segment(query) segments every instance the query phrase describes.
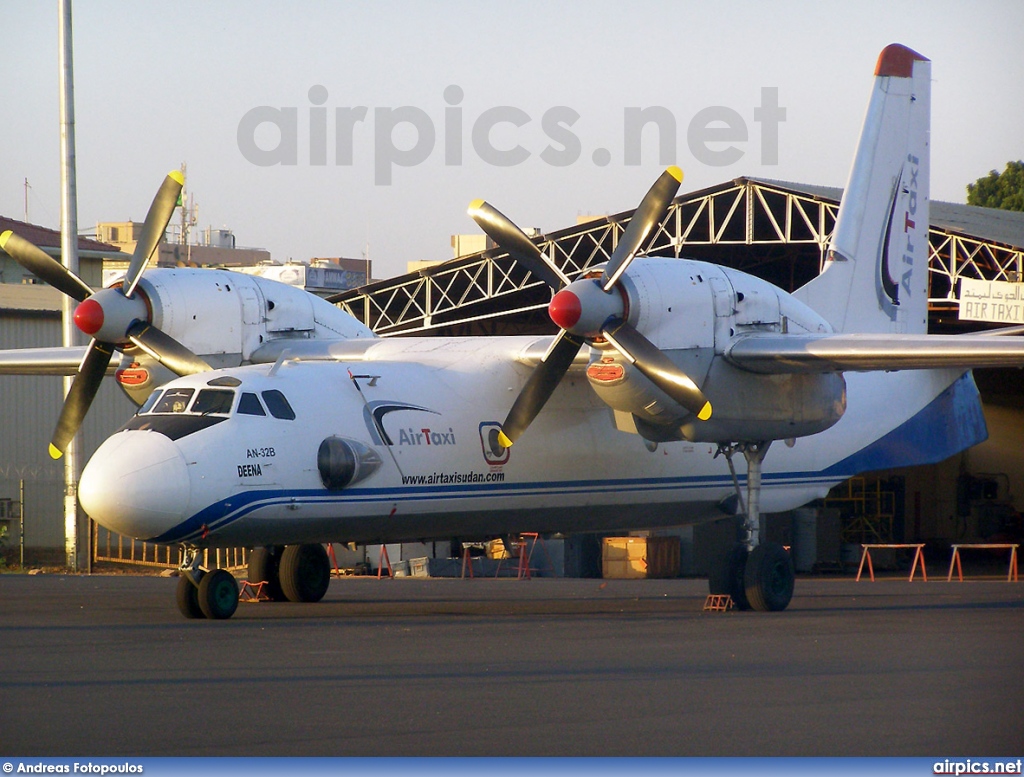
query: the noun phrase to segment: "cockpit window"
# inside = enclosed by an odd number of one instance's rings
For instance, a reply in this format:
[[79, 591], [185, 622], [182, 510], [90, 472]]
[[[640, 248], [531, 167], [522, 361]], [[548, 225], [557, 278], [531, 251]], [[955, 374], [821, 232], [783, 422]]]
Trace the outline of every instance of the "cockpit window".
[[258, 397], [255, 393], [247, 392], [243, 392], [239, 401], [237, 412], [241, 414], [261, 416], [265, 416], [266, 412], [263, 407]]
[[166, 390], [153, 408], [152, 413], [184, 413], [194, 393], [194, 389], [188, 388], [172, 388]]
[[152, 392], [137, 412], [141, 414], [149, 412], [160, 398], [162, 391], [158, 389]]
[[270, 413], [276, 418], [286, 420], [294, 420], [296, 416], [293, 410], [284, 395], [278, 390], [268, 390], [262, 392], [262, 396]]
[[229, 414], [234, 400], [235, 392], [228, 389], [204, 389], [199, 392], [190, 412], [203, 415], [212, 414]]

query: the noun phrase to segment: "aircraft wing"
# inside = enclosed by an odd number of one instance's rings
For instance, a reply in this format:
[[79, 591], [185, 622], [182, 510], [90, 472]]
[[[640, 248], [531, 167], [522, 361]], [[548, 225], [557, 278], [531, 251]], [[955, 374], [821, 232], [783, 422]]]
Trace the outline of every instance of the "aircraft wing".
[[726, 352], [727, 358], [741, 368], [765, 374], [849, 371], [893, 371], [910, 369], [1024, 367], [1024, 336], [992, 336], [988, 334], [946, 335], [909, 334], [905, 335], [879, 334], [755, 334], [740, 337]]
[[[65, 347], [64, 346], [0, 350], [0, 375], [76, 375], [86, 352], [87, 346]], [[107, 375], [113, 375], [120, 360], [120, 355], [112, 359], [107, 370]]]
[[[272, 363], [280, 359], [343, 361], [369, 361], [408, 358], [404, 349], [426, 342], [429, 338], [396, 337], [392, 338], [362, 338], [330, 341], [318, 340], [279, 339], [269, 341], [251, 354], [250, 359], [252, 363]], [[549, 335], [536, 337], [525, 344], [517, 343], [509, 353], [509, 357], [522, 364], [534, 367], [543, 360], [555, 338]], [[589, 362], [589, 349], [581, 349], [569, 368], [577, 371], [585, 369]], [[439, 342], [443, 341], [445, 345], [452, 345], [449, 338], [434, 338]]]

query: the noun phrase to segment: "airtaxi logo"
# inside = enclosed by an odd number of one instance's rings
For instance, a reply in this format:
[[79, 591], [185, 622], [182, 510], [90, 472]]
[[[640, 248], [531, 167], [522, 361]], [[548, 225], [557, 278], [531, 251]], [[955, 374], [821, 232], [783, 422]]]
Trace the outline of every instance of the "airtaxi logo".
[[414, 446], [424, 445], [429, 446], [444, 446], [456, 444], [455, 436], [452, 426], [446, 431], [436, 431], [429, 428], [423, 428], [418, 431], [412, 427], [400, 429], [398, 444]]
[[[917, 157], [909, 154], [897, 179], [893, 192], [879, 262], [876, 288], [881, 309], [895, 322], [897, 316], [901, 286], [906, 298], [912, 294], [911, 279], [913, 274], [915, 257], [920, 247], [920, 240], [915, 232], [918, 219], [918, 182], [920, 163]], [[901, 262], [893, 262], [893, 255], [902, 256]]]

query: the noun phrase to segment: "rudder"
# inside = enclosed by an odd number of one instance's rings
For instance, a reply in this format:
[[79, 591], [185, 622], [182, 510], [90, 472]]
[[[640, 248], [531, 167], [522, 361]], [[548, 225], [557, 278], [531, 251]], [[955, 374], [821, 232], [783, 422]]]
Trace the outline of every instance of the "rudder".
[[835, 229], [822, 273], [795, 293], [797, 297], [824, 316], [838, 332], [895, 333], [926, 333], [927, 325], [930, 133], [930, 60], [900, 44], [890, 44], [880, 54], [875, 71], [875, 81], [859, 143], [838, 214]]

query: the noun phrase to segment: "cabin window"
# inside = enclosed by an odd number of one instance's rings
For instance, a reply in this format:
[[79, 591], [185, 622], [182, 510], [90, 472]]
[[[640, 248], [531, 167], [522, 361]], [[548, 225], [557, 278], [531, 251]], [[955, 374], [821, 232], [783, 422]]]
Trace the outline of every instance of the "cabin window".
[[259, 416], [265, 416], [266, 412], [263, 407], [258, 397], [255, 393], [247, 392], [243, 392], [240, 399], [237, 411], [240, 414]]
[[152, 412], [157, 413], [184, 413], [194, 393], [194, 389], [188, 388], [172, 388], [165, 391], [154, 407]]
[[205, 389], [200, 391], [190, 412], [203, 415], [212, 414], [229, 414], [234, 400], [235, 392], [227, 389]]
[[275, 418], [286, 420], [294, 420], [296, 416], [293, 410], [284, 395], [278, 390], [262, 391], [262, 396], [267, 408]]

